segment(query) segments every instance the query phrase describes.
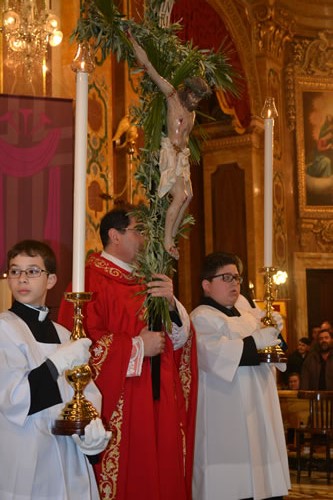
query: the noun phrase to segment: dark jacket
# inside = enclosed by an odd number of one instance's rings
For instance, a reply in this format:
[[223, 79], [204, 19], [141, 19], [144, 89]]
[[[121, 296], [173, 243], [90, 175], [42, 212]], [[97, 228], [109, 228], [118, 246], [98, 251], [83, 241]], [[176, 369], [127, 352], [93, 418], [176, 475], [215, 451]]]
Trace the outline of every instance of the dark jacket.
[[326, 361], [327, 362], [323, 361], [321, 355], [319, 351], [313, 351], [309, 353], [304, 362], [302, 366], [301, 374], [300, 387], [301, 390], [318, 390], [323, 389], [319, 387], [320, 379], [320, 375], [322, 367], [325, 371], [325, 376], [324, 376], [326, 384], [325, 390], [333, 390], [333, 350], [330, 350], [329, 355]]

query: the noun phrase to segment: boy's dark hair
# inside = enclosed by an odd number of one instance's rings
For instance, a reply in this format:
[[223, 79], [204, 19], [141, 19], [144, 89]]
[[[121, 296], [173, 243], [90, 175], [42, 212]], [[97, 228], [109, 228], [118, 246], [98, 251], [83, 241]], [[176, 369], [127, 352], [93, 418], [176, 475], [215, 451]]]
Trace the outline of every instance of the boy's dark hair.
[[303, 337], [299, 339], [299, 343], [300, 342], [309, 346], [311, 345], [311, 340], [307, 337]]
[[230, 264], [234, 264], [237, 268], [239, 274], [242, 274], [243, 268], [242, 262], [239, 257], [235, 254], [224, 252], [215, 252], [210, 254], [205, 257], [203, 266], [201, 274], [201, 281], [205, 279], [210, 280], [216, 273], [218, 269], [225, 266]]
[[300, 373], [298, 372], [292, 372], [288, 373], [288, 381], [290, 377], [294, 376], [298, 376], [299, 379], [300, 377]]
[[7, 268], [9, 268], [11, 260], [17, 256], [23, 254], [31, 257], [40, 256], [43, 260], [45, 267], [46, 271], [50, 274], [56, 274], [56, 257], [54, 252], [48, 244], [35, 240], [24, 240], [14, 245], [7, 253]]
[[124, 203], [114, 208], [110, 211], [104, 215], [101, 221], [99, 230], [101, 242], [102, 242], [103, 248], [105, 248], [109, 241], [109, 237], [108, 233], [111, 228], [119, 230], [123, 230], [127, 228], [130, 223], [130, 218], [129, 213], [133, 212], [135, 207], [130, 204]]

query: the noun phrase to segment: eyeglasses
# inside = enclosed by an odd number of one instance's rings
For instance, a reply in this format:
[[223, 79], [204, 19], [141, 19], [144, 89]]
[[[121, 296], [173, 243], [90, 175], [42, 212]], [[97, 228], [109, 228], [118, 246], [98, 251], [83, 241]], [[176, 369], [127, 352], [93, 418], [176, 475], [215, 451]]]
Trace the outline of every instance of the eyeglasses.
[[136, 233], [138, 235], [144, 236], [142, 235], [144, 235], [144, 231], [137, 228], [124, 228], [120, 230], [123, 231], [132, 231]]
[[211, 280], [216, 278], [220, 278], [225, 282], [230, 283], [234, 281], [237, 283], [241, 284], [243, 281], [243, 277], [238, 274], [224, 273], [223, 274], [219, 274], [212, 276], [206, 279]]
[[43, 272], [44, 273], [49, 274], [46, 270], [41, 269], [38, 267], [32, 267], [24, 270], [17, 268], [10, 268], [8, 272], [8, 278], [13, 279], [18, 279], [20, 278], [22, 273], [25, 273], [26, 277], [29, 279], [37, 278], [41, 276]]

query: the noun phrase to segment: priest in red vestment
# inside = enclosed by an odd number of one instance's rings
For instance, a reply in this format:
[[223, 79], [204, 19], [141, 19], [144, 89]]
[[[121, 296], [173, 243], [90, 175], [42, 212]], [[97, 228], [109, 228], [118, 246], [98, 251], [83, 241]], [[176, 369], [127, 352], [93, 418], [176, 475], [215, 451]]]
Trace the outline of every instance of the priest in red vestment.
[[[143, 318], [143, 285], [138, 283], [132, 273], [132, 264], [144, 242], [143, 237], [136, 227], [136, 220], [126, 214], [134, 208], [124, 207], [114, 209], [103, 217], [100, 227], [100, 235], [104, 250], [89, 257], [86, 269], [86, 290], [93, 293], [93, 298], [87, 304], [84, 314], [85, 332], [93, 340], [91, 360], [96, 383], [103, 396], [102, 419], [113, 433], [114, 438], [95, 467], [101, 499], [132, 500], [191, 500], [191, 485], [197, 388], [197, 373], [195, 340], [187, 311], [173, 295], [172, 279], [164, 275], [156, 275], [146, 290], [154, 296], [163, 296], [168, 300], [172, 327], [172, 332], [150, 332]], [[158, 400], [153, 398], [152, 387], [151, 358], [160, 354], [160, 387]], [[58, 321], [71, 329], [73, 306], [68, 302], [62, 301]]]

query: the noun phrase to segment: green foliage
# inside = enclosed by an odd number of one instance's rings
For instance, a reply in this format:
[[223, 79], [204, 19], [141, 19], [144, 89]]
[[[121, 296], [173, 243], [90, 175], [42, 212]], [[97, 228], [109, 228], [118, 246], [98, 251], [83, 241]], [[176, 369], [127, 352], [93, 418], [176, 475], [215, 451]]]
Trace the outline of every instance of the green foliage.
[[[96, 59], [102, 64], [111, 52], [116, 55], [118, 61], [126, 60], [132, 71], [137, 71], [134, 53], [126, 33], [129, 29], [137, 41], [145, 50], [149, 59], [159, 74], [167, 80], [176, 88], [182, 84], [186, 78], [197, 76], [204, 78], [212, 88], [221, 88], [232, 93], [236, 93], [234, 82], [235, 76], [227, 56], [222, 50], [217, 53], [193, 47], [191, 42], [182, 42], [177, 35], [181, 27], [177, 24], [170, 25], [167, 29], [158, 26], [158, 13], [163, 0], [147, 0], [144, 16], [140, 24], [126, 18], [118, 9], [112, 0], [82, 0], [81, 16], [71, 37], [78, 42], [89, 41], [96, 51]], [[171, 276], [174, 271], [172, 258], [165, 250], [163, 244], [164, 236], [165, 216], [170, 202], [169, 195], [159, 198], [157, 191], [160, 177], [158, 161], [161, 138], [167, 134], [166, 125], [166, 106], [165, 97], [147, 74], [143, 74], [138, 91], [139, 97], [139, 105], [130, 110], [133, 122], [144, 129], [144, 146], [140, 152], [136, 173], [136, 179], [146, 190], [147, 204], [136, 209], [135, 216], [146, 237], [145, 250], [139, 255], [136, 271], [138, 278], [148, 282], [154, 273], [162, 273]], [[145, 306], [150, 318], [160, 317], [165, 327], [170, 328], [170, 317], [166, 300], [148, 296], [145, 300]], [[200, 141], [206, 137], [202, 134], [201, 139], [192, 134], [189, 143], [192, 162], [198, 163], [200, 159]], [[185, 237], [190, 225], [194, 223], [193, 218], [188, 214], [181, 223], [176, 239], [176, 243], [180, 237]]]

